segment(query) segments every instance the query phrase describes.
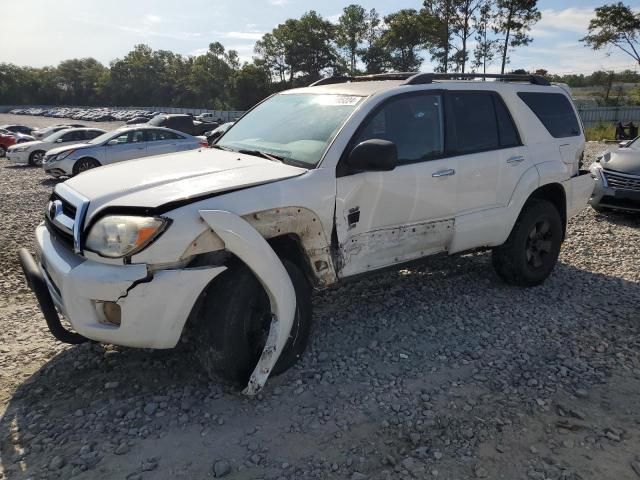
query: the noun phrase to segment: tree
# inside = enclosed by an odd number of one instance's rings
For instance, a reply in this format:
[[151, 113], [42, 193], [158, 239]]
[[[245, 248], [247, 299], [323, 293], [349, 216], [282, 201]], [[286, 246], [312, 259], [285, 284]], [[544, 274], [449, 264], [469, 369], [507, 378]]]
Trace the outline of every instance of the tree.
[[269, 74], [265, 69], [254, 64], [245, 63], [236, 73], [234, 77], [233, 84], [232, 102], [233, 108], [240, 110], [247, 110], [269, 95], [271, 90]]
[[488, 36], [493, 18], [492, 3], [487, 0], [478, 10], [475, 18], [476, 32], [475, 38], [476, 42], [476, 46], [474, 50], [474, 57], [473, 66], [475, 69], [482, 68], [483, 73], [486, 73], [487, 67], [494, 59], [498, 51], [499, 45], [499, 41]]
[[470, 39], [475, 35], [478, 30], [478, 25], [476, 21], [476, 17], [482, 7], [486, 4], [488, 4], [486, 0], [457, 0], [454, 5], [455, 9], [455, 13], [452, 33], [460, 40], [460, 45], [457, 50], [454, 60], [458, 66], [457, 70], [465, 73], [466, 64], [469, 58], [469, 55], [467, 46]]
[[595, 18], [591, 19], [588, 29], [588, 34], [580, 40], [594, 50], [615, 47], [632, 57], [636, 63], [640, 64], [640, 58], [638, 40], [640, 33], [640, 13], [635, 13], [630, 7], [620, 2], [616, 4], [611, 4], [602, 6], [595, 9]]
[[364, 8], [356, 4], [352, 4], [343, 9], [343, 13], [339, 18], [338, 25], [336, 31], [336, 44], [347, 52], [351, 75], [356, 72], [356, 68], [357, 58], [361, 43], [364, 41], [368, 30], [367, 19], [367, 13]]
[[254, 62], [263, 64], [267, 70], [271, 72], [280, 82], [284, 82], [290, 67], [287, 63], [287, 50], [281, 35], [281, 31], [276, 29], [271, 33], [267, 33], [256, 44], [254, 50], [258, 57]]
[[369, 74], [376, 74], [385, 72], [389, 66], [390, 61], [390, 57], [388, 49], [382, 39], [384, 31], [381, 27], [381, 20], [379, 15], [376, 10], [372, 8], [367, 15], [366, 24], [367, 29], [364, 38], [368, 45], [360, 50], [360, 55], [365, 65], [365, 71]]
[[494, 28], [495, 33], [503, 35], [501, 50], [502, 63], [501, 66], [501, 73], [504, 74], [506, 65], [508, 62], [510, 49], [522, 46], [528, 45], [532, 40], [528, 33], [533, 25], [542, 17], [537, 7], [537, 0], [497, 0], [496, 7], [495, 25]]
[[449, 63], [451, 59], [452, 41], [456, 11], [456, 0], [426, 0], [423, 2], [425, 13], [431, 17], [435, 23], [433, 39], [430, 48], [431, 58], [437, 62], [436, 70], [447, 73], [449, 69]]
[[386, 16], [385, 21], [387, 29], [383, 34], [381, 39], [384, 45], [389, 49], [390, 59], [390, 66], [396, 71], [413, 71], [418, 70], [423, 60], [419, 52], [432, 41], [435, 26], [431, 17], [413, 9], [404, 9]]

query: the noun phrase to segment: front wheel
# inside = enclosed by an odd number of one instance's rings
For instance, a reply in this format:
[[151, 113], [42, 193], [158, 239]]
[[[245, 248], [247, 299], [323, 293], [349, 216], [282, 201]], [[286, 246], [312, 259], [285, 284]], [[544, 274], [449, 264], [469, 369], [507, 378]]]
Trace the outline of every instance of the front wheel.
[[[266, 342], [272, 319], [269, 299], [263, 287], [249, 268], [244, 265], [239, 265], [228, 270], [221, 275], [208, 287], [194, 332], [194, 338], [196, 345], [196, 355], [204, 368], [211, 377], [218, 375], [234, 382], [246, 383], [259, 359]], [[312, 323], [311, 290], [309, 283], [299, 267], [287, 260], [282, 261], [292, 281], [296, 294], [296, 314], [288, 340], [271, 374], [277, 375], [289, 369], [303, 353], [307, 344]]]
[[2, 145], [0, 145], [0, 158], [4, 157], [6, 154], [6, 148]]
[[526, 205], [516, 223], [507, 241], [501, 246], [493, 249], [492, 260], [494, 268], [500, 277], [507, 283], [519, 286], [533, 286], [541, 284], [551, 273], [557, 261], [560, 251], [563, 235], [563, 226], [561, 217], [557, 209], [551, 202], [544, 200], [534, 200]]
[[39, 150], [32, 152], [29, 157], [29, 163], [30, 165], [39, 167], [42, 166], [44, 155], [45, 157], [45, 152], [40, 150]]
[[97, 160], [90, 158], [82, 158], [75, 163], [73, 169], [73, 176], [83, 172], [100, 166], [100, 164]]

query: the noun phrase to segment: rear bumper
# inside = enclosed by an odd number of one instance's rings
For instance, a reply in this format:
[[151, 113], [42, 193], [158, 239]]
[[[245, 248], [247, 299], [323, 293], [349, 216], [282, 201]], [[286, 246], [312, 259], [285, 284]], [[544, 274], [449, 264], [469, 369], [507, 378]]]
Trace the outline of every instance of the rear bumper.
[[579, 213], [587, 204], [593, 193], [595, 185], [595, 180], [589, 171], [581, 170], [577, 176], [575, 176], [564, 182], [565, 191], [567, 196], [567, 219], [572, 217]]
[[[23, 263], [28, 282], [38, 299], [45, 318], [53, 316], [52, 303], [69, 322], [78, 334], [92, 340], [126, 346], [148, 348], [172, 348], [177, 344], [184, 326], [198, 297], [211, 280], [224, 271], [225, 267], [149, 271], [146, 265], [110, 265], [88, 260], [71, 252], [68, 248], [50, 235], [45, 226], [41, 225], [36, 230], [37, 246], [40, 259], [40, 264], [26, 258]], [[121, 308], [120, 326], [107, 322], [104, 308], [105, 302], [114, 302]], [[47, 292], [51, 302], [47, 301]]]

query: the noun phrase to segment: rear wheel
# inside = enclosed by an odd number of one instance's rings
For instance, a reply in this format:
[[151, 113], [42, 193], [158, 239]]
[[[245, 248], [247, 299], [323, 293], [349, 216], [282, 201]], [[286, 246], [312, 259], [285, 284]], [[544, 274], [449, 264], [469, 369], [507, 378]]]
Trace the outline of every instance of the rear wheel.
[[563, 235], [563, 229], [562, 220], [558, 211], [551, 202], [544, 200], [532, 200], [526, 205], [520, 215], [507, 241], [501, 246], [493, 249], [492, 260], [493, 266], [500, 277], [507, 283], [520, 286], [534, 286], [543, 282], [551, 273], [557, 261], [561, 246]]
[[83, 172], [100, 166], [100, 163], [96, 160], [92, 158], [82, 158], [75, 163], [73, 169], [73, 174], [76, 175]]
[[29, 157], [29, 164], [33, 166], [38, 166], [38, 167], [42, 166], [44, 155], [45, 157], [45, 152], [41, 150], [37, 150], [37, 151], [32, 152]]
[[[219, 375], [234, 382], [246, 383], [256, 365], [265, 346], [271, 323], [271, 313], [269, 299], [263, 287], [249, 268], [244, 265], [239, 265], [221, 274], [207, 290], [195, 329], [196, 354], [201, 364], [211, 376]], [[282, 261], [296, 290], [296, 314], [288, 341], [273, 370], [272, 375], [280, 374], [292, 366], [303, 353], [307, 344], [311, 327], [312, 314], [311, 303], [311, 287], [301, 270], [292, 262], [286, 260]]]

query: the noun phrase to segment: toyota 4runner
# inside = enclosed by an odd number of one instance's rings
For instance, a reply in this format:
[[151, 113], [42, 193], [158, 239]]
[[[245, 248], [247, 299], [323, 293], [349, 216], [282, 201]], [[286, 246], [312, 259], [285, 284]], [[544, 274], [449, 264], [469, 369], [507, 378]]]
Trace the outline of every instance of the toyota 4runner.
[[[258, 393], [270, 375], [287, 370], [303, 352], [310, 332], [312, 288], [322, 289], [348, 278], [442, 253], [451, 254], [477, 249], [491, 249], [494, 269], [506, 283], [529, 287], [545, 281], [557, 262], [568, 219], [585, 207], [595, 185], [591, 175], [578, 170], [586, 139], [570, 97], [564, 89], [536, 76], [491, 76], [428, 74], [390, 74], [364, 77], [323, 79], [311, 86], [278, 93], [256, 106], [224, 134], [213, 148], [149, 158], [99, 168], [57, 185], [46, 208], [44, 222], [36, 228], [37, 262], [25, 248], [20, 251], [22, 266], [53, 334], [62, 341], [78, 343], [88, 339], [127, 346], [164, 349], [176, 346], [187, 325], [197, 345], [197, 354], [206, 370], [246, 384], [245, 394]], [[58, 315], [63, 314], [75, 332], [64, 327]]]

